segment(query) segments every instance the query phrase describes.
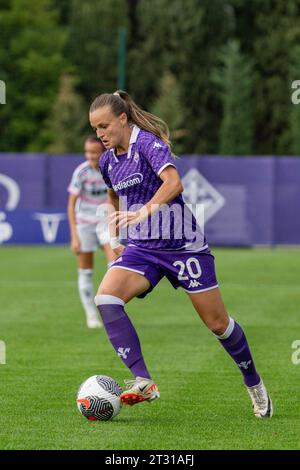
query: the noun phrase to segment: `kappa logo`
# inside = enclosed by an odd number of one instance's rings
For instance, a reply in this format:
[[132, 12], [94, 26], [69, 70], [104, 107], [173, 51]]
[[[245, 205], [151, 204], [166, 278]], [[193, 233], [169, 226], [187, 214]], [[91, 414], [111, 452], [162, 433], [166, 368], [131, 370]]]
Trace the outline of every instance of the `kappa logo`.
[[[198, 170], [194, 168], [188, 171], [182, 179], [182, 183], [184, 188], [183, 194], [185, 202], [197, 207], [197, 205], [203, 205], [204, 207], [205, 223], [209, 220], [223, 207], [225, 203], [225, 199], [208, 181]], [[197, 213], [193, 210], [195, 216], [197, 220]], [[198, 214], [201, 215], [201, 212]]]
[[196, 280], [191, 280], [189, 284], [189, 288], [192, 288], [201, 286], [202, 284], [200, 283]]
[[121, 358], [126, 359], [127, 359], [129, 353], [131, 349], [132, 348], [127, 348], [119, 347], [118, 350], [118, 354]]
[[134, 185], [139, 184], [143, 181], [143, 175], [140, 173], [135, 173], [131, 175], [130, 175], [117, 183], [118, 184], [113, 185], [113, 188], [115, 192], [116, 192], [123, 189], [134, 186]]
[[153, 146], [153, 149], [157, 148], [161, 148], [162, 146], [159, 142], [155, 142]]
[[238, 364], [239, 368], [243, 368], [243, 369], [247, 370], [252, 362], [251, 360], [247, 361], [242, 361], [242, 362]]

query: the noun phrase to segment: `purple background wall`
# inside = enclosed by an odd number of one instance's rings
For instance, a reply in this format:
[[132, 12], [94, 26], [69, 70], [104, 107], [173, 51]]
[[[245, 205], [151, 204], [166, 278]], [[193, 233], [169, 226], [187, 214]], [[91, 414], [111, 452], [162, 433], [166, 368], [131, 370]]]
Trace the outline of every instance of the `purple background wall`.
[[[300, 219], [299, 214], [300, 192], [300, 159], [293, 157], [235, 157], [186, 155], [176, 161], [185, 189], [184, 195], [187, 202], [205, 204], [206, 224], [206, 233], [209, 243], [217, 245], [300, 244]], [[66, 216], [67, 188], [72, 173], [76, 166], [83, 161], [83, 157], [75, 155], [0, 154], [0, 243], [68, 243], [69, 234]]]

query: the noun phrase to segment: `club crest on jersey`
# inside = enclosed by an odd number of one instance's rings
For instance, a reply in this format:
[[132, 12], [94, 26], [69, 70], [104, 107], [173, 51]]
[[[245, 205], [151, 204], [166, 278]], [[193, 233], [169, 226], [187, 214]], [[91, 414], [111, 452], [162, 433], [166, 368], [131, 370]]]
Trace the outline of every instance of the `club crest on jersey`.
[[155, 142], [153, 146], [153, 149], [157, 148], [161, 148], [162, 146], [159, 142]]
[[112, 170], [112, 166], [110, 163], [108, 166], [108, 173]]
[[143, 175], [140, 173], [135, 173], [131, 175], [130, 175], [112, 186], [115, 192], [119, 190], [126, 189], [126, 188], [134, 186], [141, 183], [143, 180]]
[[139, 160], [139, 155], [136, 151], [133, 158], [135, 162], [138, 162]]

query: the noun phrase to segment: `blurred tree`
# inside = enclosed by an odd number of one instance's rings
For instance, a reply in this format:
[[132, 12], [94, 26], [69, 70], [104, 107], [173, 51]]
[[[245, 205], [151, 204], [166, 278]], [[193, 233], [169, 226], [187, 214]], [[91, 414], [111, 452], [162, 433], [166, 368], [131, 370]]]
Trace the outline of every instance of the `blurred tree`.
[[88, 111], [81, 96], [76, 93], [74, 88], [75, 80], [71, 75], [65, 74], [61, 76], [59, 92], [53, 106], [52, 111], [44, 131], [44, 138], [50, 142], [46, 150], [55, 153], [82, 152], [84, 138], [88, 121]]
[[[258, 154], [286, 154], [295, 151], [297, 112], [290, 102], [291, 81], [300, 78], [292, 65], [298, 61], [294, 52], [300, 42], [300, 29], [298, 25], [300, 14], [299, 0], [280, 2], [273, 0], [245, 2], [241, 0], [104, 0], [99, 1], [87, 0], [0, 0], [0, 79], [6, 82], [7, 104], [0, 108], [0, 137], [3, 150], [42, 150], [49, 142], [49, 128], [43, 129], [57, 97], [59, 79], [65, 71], [74, 77], [72, 93], [81, 95], [87, 108], [96, 94], [115, 90], [117, 83], [118, 30], [122, 27], [128, 28], [127, 90], [144, 109], [167, 109], [174, 90], [162, 91], [162, 86], [166, 90], [168, 73], [173, 76], [180, 96], [180, 115], [182, 119], [180, 126], [188, 131], [180, 140], [184, 153], [215, 153], [219, 148], [219, 137], [224, 144], [224, 119], [221, 133], [222, 101], [225, 107], [225, 95], [221, 99], [213, 79], [212, 71], [219, 66], [223, 70], [224, 64], [218, 63], [219, 51], [228, 40], [235, 38], [239, 40], [241, 54], [251, 58], [255, 65], [254, 84], [251, 100], [254, 117], [254, 139], [253, 150]], [[170, 127], [174, 126], [174, 113], [166, 118]], [[228, 100], [233, 98], [232, 90], [228, 90]]]
[[169, 70], [168, 63], [168, 58], [170, 51], [168, 36], [169, 30], [168, 19], [170, 7], [170, 3], [165, 0], [139, 0], [139, 2], [132, 0], [128, 0], [129, 6], [129, 18], [130, 22], [129, 33], [129, 38], [128, 65], [128, 90], [139, 105], [148, 110], [152, 103], [159, 93], [159, 86], [160, 80], [165, 71]]
[[5, 3], [7, 8], [1, 8], [0, 22], [1, 40], [0, 62], [1, 78], [7, 83], [7, 104], [1, 108], [0, 128], [1, 142], [1, 149], [9, 151], [28, 150], [38, 151], [43, 149], [40, 139], [44, 124], [50, 110], [58, 85], [58, 80], [64, 66], [62, 51], [65, 36], [58, 26], [56, 13], [50, 8], [51, 0], [12, 0]]
[[174, 50], [172, 69], [181, 84], [186, 112], [186, 126], [190, 131], [185, 140], [186, 151], [198, 153], [216, 153], [218, 149], [218, 136], [221, 112], [221, 103], [216, 93], [215, 86], [212, 80], [212, 71], [216, 64], [218, 52], [221, 46], [226, 42], [231, 30], [231, 10], [227, 8], [227, 3], [221, 0], [188, 0], [184, 2], [176, 2], [170, 12], [170, 41]]
[[300, 32], [299, 23], [300, 11], [299, 0], [288, 0], [281, 2], [275, 0], [244, 2], [240, 0], [230, 0], [235, 12], [236, 24], [236, 34], [240, 37], [242, 50], [252, 57], [255, 63], [254, 95], [253, 97], [255, 128], [255, 142], [254, 149], [256, 154], [288, 154], [292, 152], [291, 114], [293, 109], [290, 98], [291, 92], [290, 88], [291, 84], [289, 80], [290, 74], [291, 56], [300, 41]]
[[184, 128], [184, 110], [181, 99], [179, 84], [174, 75], [167, 71], [161, 78], [159, 86], [159, 95], [150, 109], [150, 111], [164, 120], [168, 124], [170, 131], [170, 135], [173, 146], [173, 152], [176, 154], [183, 152], [182, 140], [187, 134], [188, 130]]
[[183, 139], [185, 152], [217, 152], [218, 132], [220, 121], [221, 105], [211, 80], [211, 71], [216, 63], [217, 52], [227, 39], [232, 26], [232, 10], [225, 1], [217, 0], [173, 0], [170, 4], [169, 0], [140, 0], [137, 10], [138, 14], [138, 25], [135, 32], [131, 30], [131, 35], [137, 34], [137, 43], [129, 53], [130, 60], [129, 83], [130, 91], [142, 106], [147, 109], [159, 93], [159, 81], [165, 71], [170, 70], [176, 78], [181, 88], [185, 126], [189, 131]]
[[69, 34], [69, 38], [67, 50], [67, 55], [77, 68], [79, 83], [77, 88], [84, 98], [88, 105], [98, 94], [106, 92], [113, 92], [117, 86], [117, 63], [118, 41], [118, 31], [120, 27], [127, 27], [128, 23], [127, 16], [127, 7], [126, 0], [103, 0], [99, 1], [89, 0], [72, 0], [71, 5]]
[[241, 54], [238, 40], [231, 40], [224, 47], [220, 55], [221, 66], [214, 72], [213, 78], [219, 90], [221, 96], [223, 108], [223, 115], [220, 132], [220, 143], [219, 152], [224, 155], [248, 155], [252, 153], [253, 133], [253, 117], [251, 97], [253, 86], [253, 66], [252, 62]]
[[245, 0], [227, 0], [228, 7], [231, 11], [232, 30], [232, 34], [235, 38], [239, 39], [240, 43], [241, 52], [249, 54], [253, 52], [253, 47], [256, 31], [255, 23], [256, 11], [258, 7], [255, 3], [255, 0], [253, 0], [250, 2], [245, 2]]
[[[291, 148], [294, 155], [300, 156], [300, 104], [296, 104], [291, 102], [291, 107], [292, 107], [290, 115], [291, 137], [292, 141]], [[300, 80], [300, 46], [295, 47], [290, 56], [292, 61], [290, 68], [290, 95], [292, 95], [296, 90], [291, 88], [292, 82], [296, 80]], [[299, 99], [299, 93], [297, 90], [297, 98]], [[299, 87], [296, 88], [299, 90]]]
[[53, 8], [58, 10], [59, 14], [59, 20], [60, 24], [64, 25], [69, 23], [70, 17], [71, 1], [69, 0], [52, 0]]

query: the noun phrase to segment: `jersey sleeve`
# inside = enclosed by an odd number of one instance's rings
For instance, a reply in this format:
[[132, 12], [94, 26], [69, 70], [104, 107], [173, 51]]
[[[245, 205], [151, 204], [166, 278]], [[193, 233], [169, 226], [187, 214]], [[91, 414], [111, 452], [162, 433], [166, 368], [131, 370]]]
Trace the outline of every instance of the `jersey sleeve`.
[[77, 196], [80, 195], [80, 194], [82, 190], [82, 181], [80, 177], [80, 172], [76, 169], [73, 174], [72, 177], [71, 181], [68, 187], [68, 192]]
[[99, 169], [103, 178], [105, 185], [110, 189], [112, 189], [112, 184], [110, 179], [108, 175], [108, 162], [106, 158], [103, 158], [103, 154], [99, 161]]
[[160, 174], [166, 167], [171, 166], [176, 167], [174, 159], [172, 155], [170, 147], [163, 141], [154, 135], [150, 134], [146, 141], [142, 147], [142, 151], [143, 155], [146, 159], [152, 168], [155, 173], [159, 176]]

